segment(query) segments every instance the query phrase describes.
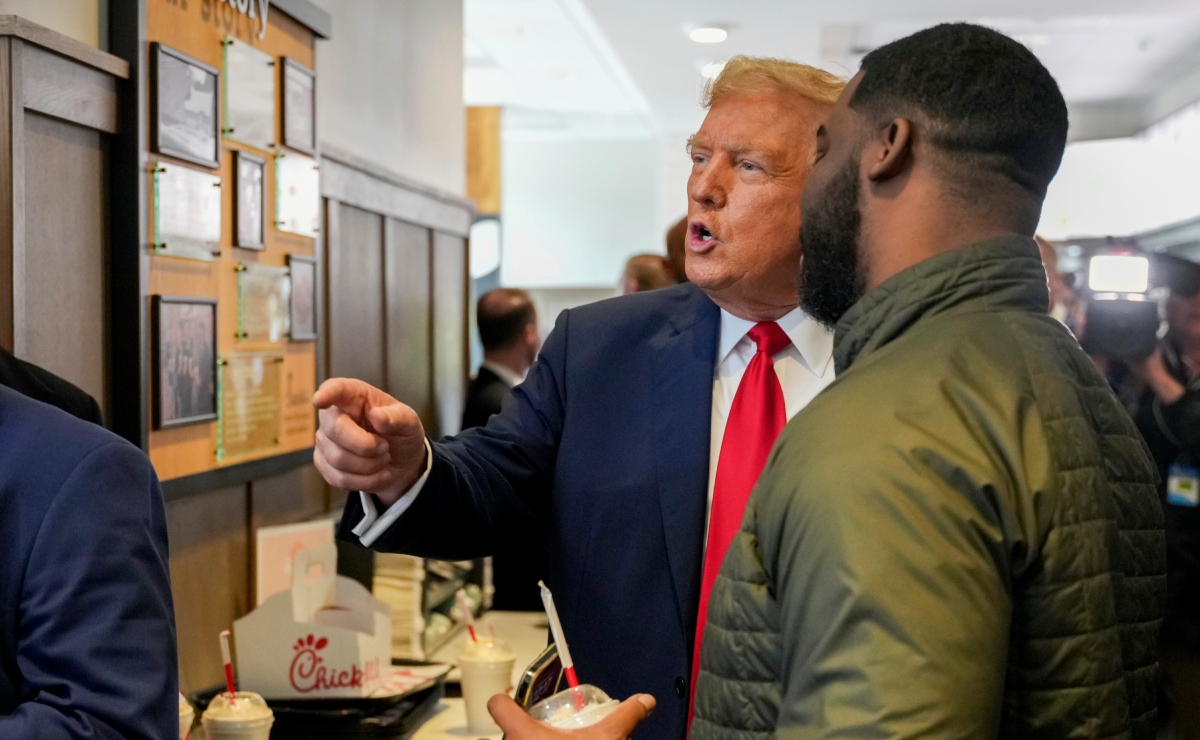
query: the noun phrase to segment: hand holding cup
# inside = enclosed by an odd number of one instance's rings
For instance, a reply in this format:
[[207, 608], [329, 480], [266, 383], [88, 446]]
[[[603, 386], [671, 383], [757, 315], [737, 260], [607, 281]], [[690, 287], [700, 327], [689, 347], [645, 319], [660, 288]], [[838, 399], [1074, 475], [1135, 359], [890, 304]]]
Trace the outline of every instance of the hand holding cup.
[[648, 694], [635, 695], [623, 702], [602, 720], [596, 724], [585, 728], [568, 730], [558, 729], [532, 718], [509, 696], [502, 694], [491, 697], [487, 705], [493, 718], [504, 732], [506, 740], [626, 740], [638, 725], [648, 717], [656, 703], [654, 697]]

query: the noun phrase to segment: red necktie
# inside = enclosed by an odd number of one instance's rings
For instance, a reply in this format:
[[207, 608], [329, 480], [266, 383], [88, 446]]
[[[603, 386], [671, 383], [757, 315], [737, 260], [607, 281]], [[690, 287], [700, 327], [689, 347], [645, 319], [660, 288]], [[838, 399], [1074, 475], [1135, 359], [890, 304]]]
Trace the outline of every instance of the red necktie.
[[755, 325], [747, 334], [758, 347], [740, 382], [729, 413], [720, 451], [709, 521], [693, 659], [689, 729], [694, 708], [696, 681], [699, 671], [701, 646], [707, 618], [709, 599], [719, 570], [729, 546], [740, 527], [747, 501], [776, 439], [787, 421], [783, 391], [774, 368], [773, 356], [792, 342], [776, 322], [763, 322]]

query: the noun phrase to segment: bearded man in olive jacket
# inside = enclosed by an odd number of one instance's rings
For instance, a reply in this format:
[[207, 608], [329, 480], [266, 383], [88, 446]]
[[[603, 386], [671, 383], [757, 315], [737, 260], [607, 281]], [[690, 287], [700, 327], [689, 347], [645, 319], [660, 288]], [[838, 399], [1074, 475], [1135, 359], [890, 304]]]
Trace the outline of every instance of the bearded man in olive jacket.
[[992, 30], [958, 23], [929, 29], [870, 53], [818, 134], [818, 160], [803, 192], [802, 304], [812, 316], [835, 328], [836, 381], [785, 428], [747, 508], [742, 530], [729, 552], [712, 596], [691, 738], [1154, 738], [1156, 642], [1163, 607], [1165, 552], [1154, 464], [1130, 419], [1069, 332], [1047, 315], [1047, 279], [1033, 238], [1045, 191], [1060, 163], [1067, 132], [1067, 110], [1053, 77], [1024, 46]]

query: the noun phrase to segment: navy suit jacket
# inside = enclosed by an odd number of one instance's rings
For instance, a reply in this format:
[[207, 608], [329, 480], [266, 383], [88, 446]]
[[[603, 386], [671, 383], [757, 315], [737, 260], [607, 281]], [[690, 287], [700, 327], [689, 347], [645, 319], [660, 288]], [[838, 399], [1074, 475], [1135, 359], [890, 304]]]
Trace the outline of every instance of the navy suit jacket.
[[153, 469], [141, 451], [95, 424], [81, 421], [56, 408], [0, 386], [0, 740], [91, 738], [175, 738], [178, 724], [176, 639], [169, 576], [166, 525], [162, 496]]
[[[462, 559], [488, 555], [510, 538], [548, 534], [551, 550], [550, 584], [580, 679], [622, 699], [639, 692], [653, 693], [659, 705], [634, 737], [657, 740], [684, 738], [706, 516], [713, 377], [720, 323], [719, 308], [697, 287], [688, 284], [622, 297], [562, 312], [529, 375], [487, 425], [432, 444], [433, 463], [427, 483], [412, 506], [373, 547], [433, 558]], [[341, 537], [363, 517], [359, 496], [350, 496], [342, 522]]]

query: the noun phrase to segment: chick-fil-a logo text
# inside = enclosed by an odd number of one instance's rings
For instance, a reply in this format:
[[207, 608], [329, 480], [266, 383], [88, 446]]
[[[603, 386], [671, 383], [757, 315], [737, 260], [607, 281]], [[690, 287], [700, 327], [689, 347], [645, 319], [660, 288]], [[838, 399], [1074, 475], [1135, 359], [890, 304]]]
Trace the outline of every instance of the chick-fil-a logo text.
[[290, 684], [297, 692], [304, 693], [315, 691], [348, 688], [361, 688], [364, 684], [378, 681], [380, 677], [378, 657], [366, 662], [361, 668], [356, 664], [347, 669], [340, 670], [327, 667], [319, 654], [329, 643], [325, 637], [316, 638], [310, 634], [303, 638], [299, 639], [293, 647], [295, 654], [290, 667], [289, 676]]

